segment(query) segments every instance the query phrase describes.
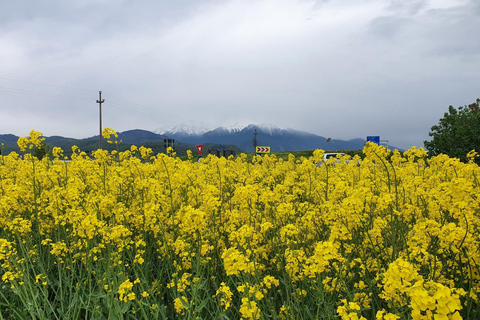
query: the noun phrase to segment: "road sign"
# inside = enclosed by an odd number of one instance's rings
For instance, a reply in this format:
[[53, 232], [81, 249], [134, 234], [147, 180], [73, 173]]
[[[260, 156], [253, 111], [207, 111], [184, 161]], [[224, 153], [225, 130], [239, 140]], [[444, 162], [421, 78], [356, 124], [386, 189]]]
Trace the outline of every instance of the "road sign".
[[268, 146], [257, 146], [255, 152], [258, 153], [270, 153], [270, 147]]
[[200, 156], [201, 154], [202, 156], [203, 146], [205, 145], [196, 145], [197, 150]]
[[380, 145], [380, 136], [367, 136], [367, 142], [369, 142], [369, 141], [378, 144], [376, 145]]

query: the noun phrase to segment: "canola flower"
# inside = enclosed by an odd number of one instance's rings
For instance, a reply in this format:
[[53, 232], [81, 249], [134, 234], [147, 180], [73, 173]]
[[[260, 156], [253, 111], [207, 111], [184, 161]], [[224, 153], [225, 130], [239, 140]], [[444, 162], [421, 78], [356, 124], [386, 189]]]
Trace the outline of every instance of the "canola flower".
[[[41, 132], [32, 131], [28, 137], [20, 138], [18, 144], [25, 153], [23, 159], [16, 153], [0, 156], [0, 318], [11, 319], [170, 319], [174, 318], [197, 319], [227, 318], [244, 319], [479, 319], [480, 315], [478, 296], [480, 289], [480, 181], [480, 170], [474, 162], [464, 163], [443, 155], [429, 158], [423, 149], [412, 148], [403, 153], [372, 144], [365, 145], [363, 160], [315, 166], [324, 153], [317, 149], [310, 158], [279, 159], [274, 156], [256, 157], [250, 162], [245, 155], [228, 159], [209, 156], [199, 163], [177, 158], [174, 153], [154, 155], [149, 148], [135, 146], [124, 152], [97, 150], [89, 156], [74, 146], [72, 158], [65, 161], [61, 148], [53, 147], [51, 156], [38, 160], [30, 153], [43, 142]], [[113, 129], [105, 128], [104, 137], [115, 142], [118, 136]]]
[[216, 292], [216, 296], [219, 296], [221, 300], [221, 305], [224, 309], [226, 312], [231, 305], [233, 294], [229, 287], [223, 282], [222, 281], [219, 288]]

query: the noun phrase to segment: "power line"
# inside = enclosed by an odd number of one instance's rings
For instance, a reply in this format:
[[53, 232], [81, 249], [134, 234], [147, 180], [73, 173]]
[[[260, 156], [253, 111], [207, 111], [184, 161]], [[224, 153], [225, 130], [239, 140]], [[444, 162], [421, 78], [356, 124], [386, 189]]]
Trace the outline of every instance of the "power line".
[[78, 90], [91, 91], [97, 91], [99, 90], [81, 88], [75, 87], [65, 86], [53, 84], [42, 83], [38, 82], [28, 81], [10, 78], [2, 77], [0, 77], [0, 79], [24, 83], [34, 84], [38, 85], [56, 87], [70, 89]]
[[[65, 95], [54, 93], [39, 91], [28, 90], [16, 88], [6, 87], [0, 86], [0, 92], [28, 95], [56, 98], [64, 98], [73, 100], [77, 100], [90, 101], [95, 100], [92, 98], [77, 96]], [[115, 108], [121, 110], [149, 119], [155, 118], [157, 120], [174, 124], [181, 124], [178, 122], [155, 116], [149, 113], [138, 110], [133, 109], [124, 105], [122, 105], [116, 102], [108, 101], [110, 105]], [[142, 106], [138, 104], [115, 96], [117, 99], [121, 100], [137, 105]], [[144, 106], [144, 107], [153, 111], [160, 112], [160, 111], [150, 108]], [[172, 114], [168, 116], [173, 116]]]
[[139, 110], [133, 109], [109, 100], [109, 106], [111, 106], [116, 109], [122, 110], [138, 116], [143, 117], [147, 119], [154, 119], [158, 121], [165, 122], [177, 125], [181, 124], [178, 122], [159, 117]]
[[[150, 119], [155, 119], [164, 123], [179, 125], [183, 122], [194, 123], [194, 122], [198, 123], [200, 121], [190, 119], [166, 112], [157, 109], [152, 107], [125, 99], [108, 92], [109, 104], [114, 108], [122, 110], [138, 116]], [[0, 92], [46, 97], [57, 98], [62, 98], [74, 100], [92, 101], [94, 98], [83, 96], [78, 96], [39, 91], [24, 89], [0, 86]], [[98, 90], [75, 87], [46, 83], [22, 80], [4, 77], [0, 77], [0, 80], [5, 80], [29, 84], [60, 88], [73, 90], [92, 91], [98, 92]], [[133, 105], [156, 113], [162, 115], [162, 117], [156, 116], [149, 112], [145, 112], [137, 109], [133, 109], [127, 106], [111, 101], [110, 97]], [[179, 121], [172, 120], [173, 117], [179, 120]]]
[[[115, 98], [134, 105], [153, 111], [170, 117], [174, 117], [185, 121], [192, 122], [193, 122], [193, 120], [166, 112], [158, 110], [158, 109], [135, 102], [130, 101], [117, 96], [110, 93], [108, 93], [111, 97]], [[174, 123], [179, 124], [181, 123], [179, 122], [173, 121]]]
[[13, 88], [0, 86], [0, 91], [10, 93], [23, 94], [40, 96], [53, 97], [64, 98], [76, 100], [94, 100], [91, 98], [79, 96], [73, 96], [54, 93], [38, 91], [27, 90], [23, 89]]

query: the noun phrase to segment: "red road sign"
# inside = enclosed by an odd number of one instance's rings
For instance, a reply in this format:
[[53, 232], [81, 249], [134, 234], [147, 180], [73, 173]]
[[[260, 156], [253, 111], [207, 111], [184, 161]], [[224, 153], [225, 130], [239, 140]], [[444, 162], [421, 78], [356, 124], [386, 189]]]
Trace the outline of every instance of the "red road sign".
[[270, 153], [270, 147], [268, 146], [258, 146], [257, 145], [255, 153], [256, 152], [257, 153]]
[[199, 153], [199, 155], [202, 155], [203, 147], [205, 145], [196, 145], [197, 150]]

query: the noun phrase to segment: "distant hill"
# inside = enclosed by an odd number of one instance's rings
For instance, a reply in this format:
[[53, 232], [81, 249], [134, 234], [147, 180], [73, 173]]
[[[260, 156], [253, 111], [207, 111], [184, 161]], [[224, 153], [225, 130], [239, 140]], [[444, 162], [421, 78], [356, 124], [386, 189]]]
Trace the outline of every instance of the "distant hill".
[[17, 144], [18, 137], [12, 134], [4, 134], [0, 135], [0, 143], [2, 143], [6, 146], [14, 145], [18, 145]]
[[[119, 133], [119, 138], [117, 138], [127, 144], [140, 145], [146, 142], [154, 142], [163, 141], [167, 136], [162, 135], [148, 131], [139, 129], [133, 129], [135, 130], [130, 130]], [[97, 138], [98, 140], [98, 135]]]
[[[173, 130], [158, 133], [137, 129], [120, 132], [118, 140], [123, 140], [118, 146], [104, 143], [104, 149], [111, 150], [117, 147], [120, 152], [129, 149], [131, 145], [139, 146], [143, 145], [150, 148], [156, 153], [165, 152], [164, 139], [168, 138], [175, 139], [175, 149], [178, 155], [184, 155], [188, 149], [197, 154], [195, 145], [204, 144], [204, 154], [210, 149], [222, 149], [233, 150], [237, 153], [244, 152], [254, 152], [253, 143], [255, 129], [257, 131], [257, 146], [269, 146], [272, 152], [278, 152], [299, 151], [319, 149], [330, 150], [362, 150], [366, 140], [359, 138], [348, 140], [331, 139], [303, 131], [291, 129], [283, 129], [270, 125], [257, 125], [251, 124], [244, 127], [229, 128], [221, 127], [207, 131], [195, 131], [190, 128], [184, 130], [180, 127]], [[71, 146], [76, 145], [83, 151], [92, 151], [99, 148], [99, 137], [95, 136], [83, 139], [77, 139], [58, 136], [46, 137], [46, 142], [51, 148], [55, 146], [60, 147], [65, 151], [65, 155], [71, 154]], [[4, 149], [7, 153], [11, 151], [18, 151], [17, 141], [18, 137], [10, 134], [0, 135], [0, 143], [4, 143]]]
[[[136, 129], [118, 133], [118, 141], [122, 141], [118, 145], [108, 144], [104, 139], [103, 148], [107, 150], [112, 150], [117, 149], [121, 151], [129, 150], [132, 145], [143, 146], [153, 149], [154, 154], [166, 152], [164, 140], [170, 137], [144, 130]], [[50, 148], [59, 147], [63, 149], [65, 157], [72, 155], [72, 146], [77, 146], [81, 151], [90, 152], [99, 149], [99, 135], [82, 139], [70, 138], [58, 136], [45, 137], [45, 142]], [[0, 134], [0, 143], [5, 144], [2, 148], [6, 154], [13, 151], [20, 152], [17, 143], [19, 137], [11, 134]], [[195, 144], [183, 142], [178, 140], [174, 142], [175, 152], [179, 155], [186, 155], [187, 150], [191, 150], [194, 154], [198, 154]], [[229, 144], [208, 143], [204, 145], [204, 154], [208, 153], [208, 149], [232, 150], [237, 153], [243, 152], [237, 146]]]

